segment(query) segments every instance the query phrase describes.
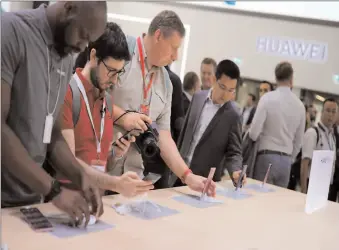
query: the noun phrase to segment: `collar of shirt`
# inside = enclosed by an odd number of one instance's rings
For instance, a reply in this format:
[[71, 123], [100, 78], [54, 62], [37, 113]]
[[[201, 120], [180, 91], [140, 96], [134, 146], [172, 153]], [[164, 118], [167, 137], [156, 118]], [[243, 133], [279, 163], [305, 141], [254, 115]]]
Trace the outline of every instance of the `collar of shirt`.
[[206, 100], [207, 103], [212, 104], [219, 108], [223, 106], [225, 103], [223, 104], [218, 104], [213, 102], [212, 98], [212, 94], [213, 88], [211, 88], [208, 93]]
[[186, 96], [189, 100], [190, 102], [192, 99], [192, 94], [191, 96], [188, 92], [184, 91], [183, 91]]
[[40, 31], [41, 35], [47, 46], [51, 46], [54, 44], [54, 40], [51, 28], [49, 24], [47, 19], [46, 10], [47, 6], [45, 4], [41, 4], [35, 11], [37, 11], [39, 19], [38, 17], [36, 25]]
[[286, 86], [279, 86], [278, 85], [277, 90], [283, 92], [287, 92], [287, 91], [291, 92], [291, 91], [290, 87]]
[[[144, 41], [143, 37], [144, 38], [146, 34], [144, 33], [139, 37], [141, 38], [141, 42], [143, 54], [145, 64], [146, 68], [146, 71], [151, 72], [152, 72], [156, 71], [159, 67], [153, 65], [151, 69], [149, 70], [148, 70], [146, 49], [145, 48]], [[140, 63], [141, 59], [140, 54], [139, 55], [139, 51], [137, 48], [138, 54], [138, 60]]]
[[333, 129], [330, 129], [325, 126], [321, 121], [319, 121], [318, 126], [319, 128], [320, 126], [320, 130], [321, 129], [328, 135], [333, 133]]
[[[93, 87], [95, 86], [89, 82], [82, 73], [83, 68], [77, 68], [76, 71], [76, 73], [81, 81], [84, 87], [87, 94], [92, 94], [95, 98], [96, 94], [97, 88]], [[98, 98], [103, 98], [105, 96], [105, 92], [104, 91], [100, 93]]]

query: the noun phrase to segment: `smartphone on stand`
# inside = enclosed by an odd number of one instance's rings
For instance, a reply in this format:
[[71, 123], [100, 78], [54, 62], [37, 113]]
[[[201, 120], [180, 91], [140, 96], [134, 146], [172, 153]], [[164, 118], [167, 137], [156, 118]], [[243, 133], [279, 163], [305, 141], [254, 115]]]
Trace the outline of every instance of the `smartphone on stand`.
[[25, 220], [31, 227], [34, 231], [41, 232], [46, 232], [53, 231], [53, 226], [49, 220], [42, 214], [38, 208], [33, 207], [31, 208], [21, 208], [20, 211], [23, 216]]
[[153, 185], [154, 184], [162, 177], [160, 174], [152, 173], [151, 172], [147, 174], [143, 179], [145, 181], [151, 181]]

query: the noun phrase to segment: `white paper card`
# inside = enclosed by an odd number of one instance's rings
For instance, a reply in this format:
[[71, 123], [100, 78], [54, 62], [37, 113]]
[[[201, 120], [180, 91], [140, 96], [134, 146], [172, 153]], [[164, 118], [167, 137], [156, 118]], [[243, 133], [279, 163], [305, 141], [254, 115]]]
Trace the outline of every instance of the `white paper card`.
[[43, 141], [43, 143], [48, 144], [51, 142], [51, 138], [53, 127], [53, 116], [49, 114], [49, 115], [46, 116], [44, 128]]
[[317, 150], [313, 152], [312, 164], [311, 167], [309, 182], [308, 190], [306, 199], [305, 212], [308, 214], [310, 214], [321, 208], [325, 207], [327, 204], [328, 195], [329, 191], [329, 185], [330, 185], [333, 168], [335, 152], [328, 150]]

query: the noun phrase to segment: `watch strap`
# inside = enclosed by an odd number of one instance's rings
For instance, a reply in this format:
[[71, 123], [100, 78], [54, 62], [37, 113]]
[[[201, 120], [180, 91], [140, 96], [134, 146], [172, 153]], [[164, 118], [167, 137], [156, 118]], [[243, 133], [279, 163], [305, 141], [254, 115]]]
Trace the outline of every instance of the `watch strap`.
[[61, 189], [61, 184], [58, 180], [54, 179], [52, 182], [51, 188], [49, 192], [45, 197], [45, 200], [49, 201], [53, 200], [56, 196], [60, 194], [62, 190]]

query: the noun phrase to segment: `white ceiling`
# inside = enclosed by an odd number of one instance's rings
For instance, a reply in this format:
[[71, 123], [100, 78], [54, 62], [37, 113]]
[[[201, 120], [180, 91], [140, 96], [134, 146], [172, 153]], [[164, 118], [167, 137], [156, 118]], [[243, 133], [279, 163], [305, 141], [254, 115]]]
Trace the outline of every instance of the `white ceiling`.
[[258, 12], [262, 13], [283, 15], [307, 18], [334, 21], [339, 22], [339, 2], [337, 1], [292, 1], [288, 2], [284, 1], [236, 1], [236, 5], [229, 5], [222, 1], [218, 2], [210, 2], [198, 1], [196, 2], [184, 2], [187, 3], [205, 6], [210, 6], [222, 8], [236, 9], [254, 12]]

